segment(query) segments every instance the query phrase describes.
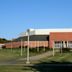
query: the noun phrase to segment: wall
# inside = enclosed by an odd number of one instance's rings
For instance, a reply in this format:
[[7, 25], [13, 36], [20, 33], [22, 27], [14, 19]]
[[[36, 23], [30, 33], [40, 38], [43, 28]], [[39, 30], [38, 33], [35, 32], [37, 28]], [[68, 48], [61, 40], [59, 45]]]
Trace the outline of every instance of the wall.
[[50, 33], [49, 42], [50, 48], [54, 47], [53, 46], [53, 41], [72, 41], [72, 32], [52, 32]]
[[[30, 48], [40, 47], [44, 46], [42, 47], [48, 47], [48, 41], [30, 41]], [[15, 48], [19, 48], [21, 46], [21, 42], [20, 41], [18, 42], [14, 42], [10, 43], [12, 42], [8, 43], [5, 43], [6, 48], [12, 48], [10, 47]], [[27, 45], [27, 41], [23, 41], [22, 44], [23, 47], [26, 47]]]

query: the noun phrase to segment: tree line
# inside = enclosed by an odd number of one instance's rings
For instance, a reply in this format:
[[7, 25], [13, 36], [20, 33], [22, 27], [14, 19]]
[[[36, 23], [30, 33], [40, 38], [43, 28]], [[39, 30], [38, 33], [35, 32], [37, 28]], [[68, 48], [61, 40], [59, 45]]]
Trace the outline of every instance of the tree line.
[[4, 38], [0, 38], [0, 43], [4, 43], [9, 42], [11, 41]]

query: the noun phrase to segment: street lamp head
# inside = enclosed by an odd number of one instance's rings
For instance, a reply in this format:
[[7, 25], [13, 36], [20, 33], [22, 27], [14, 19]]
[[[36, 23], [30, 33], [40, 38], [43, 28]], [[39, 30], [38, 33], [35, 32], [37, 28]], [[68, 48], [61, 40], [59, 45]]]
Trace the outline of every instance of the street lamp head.
[[27, 32], [30, 32], [30, 29], [27, 29]]
[[30, 29], [27, 29], [27, 33], [29, 36], [30, 32]]

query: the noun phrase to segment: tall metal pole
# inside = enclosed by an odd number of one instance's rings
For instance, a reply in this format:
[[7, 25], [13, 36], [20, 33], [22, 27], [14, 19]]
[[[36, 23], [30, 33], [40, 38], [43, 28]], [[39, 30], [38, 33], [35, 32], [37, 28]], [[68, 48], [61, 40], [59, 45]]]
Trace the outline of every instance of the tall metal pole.
[[39, 52], [39, 41], [37, 41], [37, 52]]
[[23, 55], [22, 52], [22, 43], [23, 43], [21, 38], [21, 57]]
[[12, 42], [12, 38], [11, 40], [11, 53], [12, 51], [13, 45]]
[[43, 40], [44, 51], [45, 53], [45, 42]]
[[61, 40], [61, 42], [61, 53], [62, 55], [62, 50], [63, 44]]
[[54, 46], [55, 48], [54, 43], [54, 41], [53, 44], [53, 56], [55, 55]]
[[24, 51], [25, 53], [25, 41], [23, 41]]
[[29, 64], [30, 63], [29, 56], [29, 30], [27, 30], [28, 36], [28, 41], [27, 52], [27, 59], [26, 63]]

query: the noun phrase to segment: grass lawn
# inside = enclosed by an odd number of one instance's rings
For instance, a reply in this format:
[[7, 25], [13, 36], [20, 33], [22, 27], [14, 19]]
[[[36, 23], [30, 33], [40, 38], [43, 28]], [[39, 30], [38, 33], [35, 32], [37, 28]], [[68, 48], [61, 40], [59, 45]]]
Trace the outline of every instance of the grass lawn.
[[[18, 65], [0, 65], [0, 72], [65, 72], [63, 71], [68, 72], [72, 72], [72, 68], [71, 70], [72, 66], [71, 68], [69, 67], [64, 67], [50, 66], [47, 64], [51, 64], [56, 63], [56, 64], [60, 63], [64, 63], [69, 62], [67, 63], [72, 63], [72, 52], [68, 52], [64, 53], [61, 53], [63, 54], [57, 53], [56, 52], [55, 56], [50, 56], [40, 60], [36, 61], [31, 61], [32, 64], [33, 62], [33, 66], [28, 66], [24, 65], [25, 63], [25, 62], [21, 60], [21, 61], [16, 64]], [[20, 49], [13, 49], [11, 52], [11, 49], [3, 49], [1, 50], [0, 51], [0, 62], [5, 61], [11, 60], [16, 58], [20, 58], [21, 57], [20, 54]], [[43, 53], [43, 52], [38, 53], [36, 52], [30, 52], [30, 56], [31, 56]], [[23, 54], [22, 58], [25, 57], [26, 57], [26, 51], [23, 50]], [[20, 65], [21, 64], [23, 65]], [[44, 65], [45, 64], [47, 65]]]
[[[35, 64], [45, 62], [49, 63], [54, 62], [61, 62], [59, 63], [64, 62], [72, 62], [72, 52], [70, 52], [62, 53], [62, 54], [58, 52], [54, 55], [56, 56], [52, 56], [52, 55], [48, 57], [38, 60], [39, 61], [33, 60], [35, 61], [30, 60], [31, 64]], [[25, 64], [24, 60], [22, 60], [17, 63], [19, 64]]]
[[44, 59], [40, 60], [40, 62], [49, 62], [53, 61], [60, 62], [72, 62], [72, 52], [65, 52], [67, 53], [59, 54], [61, 53], [56, 53], [55, 56], [51, 56]]
[[[1, 49], [0, 52], [0, 62], [3, 61], [14, 59], [20, 57], [21, 57], [20, 54], [20, 49], [13, 49], [11, 52], [11, 49]], [[23, 55], [25, 58], [26, 55], [23, 51]]]
[[[11, 60], [18, 58], [25, 58], [27, 54], [26, 52], [28, 51], [26, 51], [27, 49], [24, 50], [24, 47], [22, 51], [22, 57], [21, 54], [21, 49], [11, 49], [13, 50], [9, 49], [0, 49], [0, 62]], [[39, 54], [44, 53], [41, 51], [42, 52], [33, 51], [35, 52], [31, 51], [30, 52], [30, 56], [38, 55]]]
[[[68, 62], [72, 63], [72, 52], [68, 52], [70, 53], [66, 53], [60, 54], [61, 53], [56, 53], [54, 57], [52, 56], [42, 59], [38, 61], [37, 60], [37, 64], [35, 64], [32, 66], [16, 65], [6, 65], [0, 66], [0, 71], [3, 72], [65, 72], [63, 71], [68, 72], [72, 72], [72, 67], [68, 67], [64, 66], [65, 67], [55, 66], [49, 66], [48, 63], [53, 62], [61, 62], [59, 63], [64, 62], [62, 63], [67, 62]], [[48, 64], [46, 65], [40, 65], [42, 64]], [[38, 65], [38, 66], [37, 67], [37, 65]]]

